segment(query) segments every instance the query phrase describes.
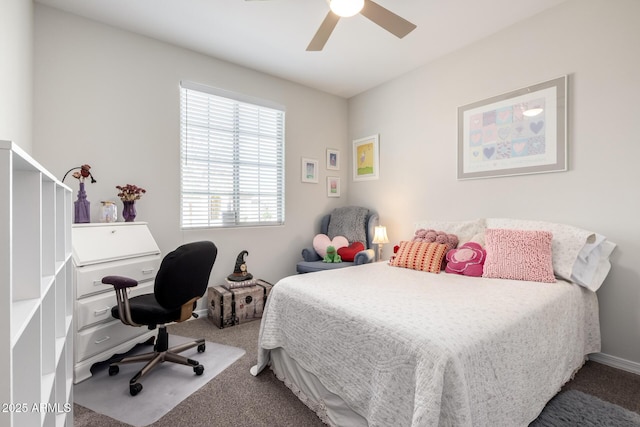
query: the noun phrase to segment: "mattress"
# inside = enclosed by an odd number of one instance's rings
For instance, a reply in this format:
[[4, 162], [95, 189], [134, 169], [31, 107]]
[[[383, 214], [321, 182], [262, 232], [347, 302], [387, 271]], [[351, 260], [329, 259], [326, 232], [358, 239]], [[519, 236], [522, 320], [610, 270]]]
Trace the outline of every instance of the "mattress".
[[342, 269], [288, 277], [274, 285], [261, 325], [258, 362], [251, 372], [257, 374], [283, 354], [330, 393], [329, 397], [309, 398], [304, 375], [287, 379], [291, 374], [281, 370], [279, 375], [328, 424], [345, 425], [325, 415], [334, 395], [369, 426], [525, 426], [537, 417], [547, 402], [584, 362], [585, 355], [600, 350], [598, 307], [596, 293], [568, 282], [544, 283], [468, 277], [445, 273], [435, 274], [394, 267], [383, 262]]

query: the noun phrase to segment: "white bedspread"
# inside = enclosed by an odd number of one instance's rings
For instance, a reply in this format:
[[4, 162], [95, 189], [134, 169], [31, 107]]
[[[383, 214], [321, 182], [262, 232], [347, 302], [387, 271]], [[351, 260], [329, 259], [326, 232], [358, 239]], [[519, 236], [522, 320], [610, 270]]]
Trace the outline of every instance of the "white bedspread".
[[276, 284], [271, 292], [261, 326], [257, 372], [265, 368], [269, 360], [269, 349], [281, 347], [304, 368], [317, 376], [327, 389], [341, 396], [353, 410], [366, 418], [371, 426], [524, 426], [536, 418], [547, 402], [584, 362], [584, 355], [601, 350], [597, 301], [595, 293], [568, 282], [545, 283], [464, 277], [445, 273], [433, 274], [389, 266], [383, 262], [343, 269], [288, 277]]

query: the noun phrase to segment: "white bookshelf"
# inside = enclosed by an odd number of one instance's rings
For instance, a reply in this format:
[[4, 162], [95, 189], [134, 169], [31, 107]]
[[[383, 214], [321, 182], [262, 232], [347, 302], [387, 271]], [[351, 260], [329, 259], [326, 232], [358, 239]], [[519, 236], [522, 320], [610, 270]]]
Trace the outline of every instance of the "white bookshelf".
[[0, 361], [0, 423], [0, 427], [73, 426], [73, 333], [72, 328], [73, 312], [73, 273], [71, 249], [71, 222], [72, 190], [59, 181], [13, 142], [0, 140], [0, 247], [0, 304], [7, 304], [0, 312]]

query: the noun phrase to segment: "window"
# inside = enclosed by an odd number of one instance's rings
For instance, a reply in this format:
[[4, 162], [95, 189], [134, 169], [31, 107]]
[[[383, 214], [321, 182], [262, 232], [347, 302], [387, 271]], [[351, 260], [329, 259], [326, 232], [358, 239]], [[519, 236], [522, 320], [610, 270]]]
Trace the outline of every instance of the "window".
[[181, 82], [181, 228], [226, 227], [280, 225], [284, 224], [284, 108], [262, 100], [257, 100], [190, 82]]

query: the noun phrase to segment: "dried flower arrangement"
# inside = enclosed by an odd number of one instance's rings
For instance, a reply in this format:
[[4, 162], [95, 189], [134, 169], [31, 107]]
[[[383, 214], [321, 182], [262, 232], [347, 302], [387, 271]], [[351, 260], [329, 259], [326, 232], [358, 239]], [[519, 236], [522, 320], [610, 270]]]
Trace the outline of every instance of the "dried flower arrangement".
[[146, 193], [146, 189], [131, 184], [127, 184], [124, 186], [116, 186], [116, 188], [121, 191], [117, 194], [123, 202], [128, 201], [132, 201], [139, 200], [142, 195]]
[[79, 167], [75, 167], [66, 172], [62, 180], [63, 182], [66, 177], [68, 173], [76, 169], [81, 169], [73, 173], [72, 176], [78, 180], [83, 183], [86, 177], [91, 177], [91, 183], [98, 182], [94, 178], [90, 171], [91, 166], [87, 164], [83, 164], [83, 165]]
[[62, 181], [63, 182], [69, 173], [75, 170], [75, 172], [71, 175], [79, 181], [79, 186], [78, 197], [74, 204], [74, 223], [90, 223], [90, 203], [87, 199], [86, 192], [84, 186], [84, 182], [86, 178], [90, 177], [92, 183], [97, 182], [90, 171], [91, 166], [87, 164], [83, 164], [82, 166], [69, 169], [63, 176]]

